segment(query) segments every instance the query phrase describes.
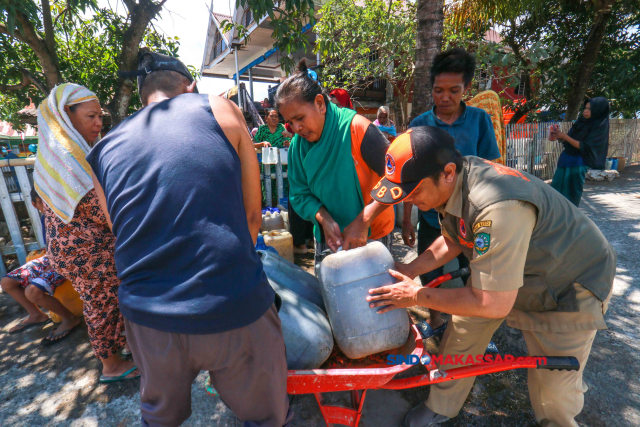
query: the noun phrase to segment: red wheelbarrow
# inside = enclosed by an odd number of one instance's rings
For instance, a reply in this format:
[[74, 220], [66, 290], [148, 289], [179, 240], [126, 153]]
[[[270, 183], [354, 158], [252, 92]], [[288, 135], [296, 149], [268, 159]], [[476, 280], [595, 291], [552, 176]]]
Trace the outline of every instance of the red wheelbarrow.
[[[440, 371], [429, 353], [425, 351], [422, 336], [417, 326], [412, 324], [410, 338], [403, 347], [357, 360], [351, 360], [342, 354], [337, 347], [322, 368], [309, 370], [288, 370], [287, 393], [292, 395], [301, 394], [314, 394], [324, 419], [328, 427], [336, 424], [354, 427], [359, 425], [367, 390], [384, 389], [401, 390], [469, 377], [517, 369], [538, 369], [579, 370], [579, 361], [574, 357], [522, 357], [514, 360], [484, 364], [476, 364]], [[414, 365], [405, 363], [394, 365], [387, 364], [387, 355], [403, 354], [405, 359], [423, 362], [428, 373], [400, 379], [394, 377], [409, 369]], [[351, 407], [327, 404], [322, 393], [350, 391], [351, 397]], [[425, 287], [435, 287], [446, 281], [469, 274], [467, 267], [442, 276], [429, 283]]]

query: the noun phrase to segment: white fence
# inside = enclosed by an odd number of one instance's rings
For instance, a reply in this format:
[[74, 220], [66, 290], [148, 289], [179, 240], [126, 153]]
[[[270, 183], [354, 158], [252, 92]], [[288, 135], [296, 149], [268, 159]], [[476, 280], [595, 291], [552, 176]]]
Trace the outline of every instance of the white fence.
[[[551, 179], [555, 171], [559, 155], [563, 149], [562, 143], [555, 141], [549, 141], [549, 129], [551, 125], [557, 124], [562, 132], [568, 132], [572, 124], [571, 122], [541, 122], [510, 125], [506, 125], [506, 137], [507, 147], [505, 164], [510, 167], [530, 173], [542, 179]], [[608, 157], [624, 157], [627, 165], [640, 163], [640, 120], [615, 120], [610, 120], [610, 140]]]
[[[32, 185], [29, 176], [33, 169], [35, 158], [23, 159], [0, 160], [0, 167], [3, 171], [4, 179], [0, 179], [0, 203], [10, 239], [0, 244], [0, 275], [4, 275], [6, 271], [5, 256], [16, 254], [18, 261], [18, 265], [22, 265], [26, 262], [26, 258], [29, 251], [42, 248], [44, 244], [39, 212], [32, 206], [30, 194]], [[25, 233], [18, 217], [14, 203], [24, 202], [29, 217], [21, 220], [27, 229]], [[30, 234], [34, 235], [33, 241], [25, 243], [24, 234]]]

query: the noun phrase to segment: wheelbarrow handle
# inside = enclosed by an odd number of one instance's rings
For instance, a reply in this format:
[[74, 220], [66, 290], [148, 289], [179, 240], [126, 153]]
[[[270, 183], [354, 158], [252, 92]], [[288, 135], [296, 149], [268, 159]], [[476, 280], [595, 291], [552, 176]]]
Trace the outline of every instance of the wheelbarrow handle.
[[579, 370], [580, 366], [578, 360], [574, 357], [555, 357], [551, 356], [541, 357], [529, 356], [517, 361], [483, 365], [477, 364], [441, 371], [434, 369], [427, 374], [401, 379], [394, 379], [379, 388], [399, 390], [418, 387], [465, 378], [523, 368], [532, 369], [569, 370]]
[[549, 356], [547, 357], [537, 357], [538, 362], [537, 369], [559, 370], [564, 371], [578, 371], [580, 367], [579, 361], [574, 357], [569, 357]]

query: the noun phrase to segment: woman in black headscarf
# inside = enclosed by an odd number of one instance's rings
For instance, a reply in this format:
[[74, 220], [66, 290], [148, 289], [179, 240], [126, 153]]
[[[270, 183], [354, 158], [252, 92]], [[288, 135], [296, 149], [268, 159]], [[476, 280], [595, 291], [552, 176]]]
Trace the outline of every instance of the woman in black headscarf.
[[603, 97], [597, 97], [585, 101], [583, 114], [573, 125], [567, 134], [559, 131], [556, 124], [551, 128], [550, 141], [562, 140], [565, 150], [561, 153], [551, 186], [560, 192], [575, 205], [579, 205], [583, 191], [586, 173], [588, 169], [604, 169], [609, 143], [609, 120], [610, 108], [607, 99]]

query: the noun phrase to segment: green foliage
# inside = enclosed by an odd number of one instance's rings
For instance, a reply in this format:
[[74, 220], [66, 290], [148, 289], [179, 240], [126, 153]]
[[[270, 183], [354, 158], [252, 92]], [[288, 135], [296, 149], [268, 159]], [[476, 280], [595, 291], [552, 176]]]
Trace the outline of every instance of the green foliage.
[[[61, 70], [65, 80], [84, 85], [96, 93], [101, 101], [106, 103], [113, 95], [117, 85], [118, 58], [122, 49], [123, 36], [126, 29], [126, 18], [109, 9], [100, 9], [91, 19], [83, 20], [78, 18], [70, 21], [66, 21], [62, 27], [62, 36], [58, 41], [58, 54], [60, 58]], [[148, 27], [142, 44], [159, 53], [178, 56], [179, 41], [177, 37], [169, 37]], [[142, 106], [136, 91], [129, 108], [130, 113]]]
[[323, 60], [322, 81], [326, 87], [343, 87], [351, 92], [366, 88], [375, 78], [384, 78], [393, 86], [404, 105], [400, 106], [406, 118], [408, 94], [412, 87], [414, 70], [416, 41], [416, 6], [413, 2], [378, 0], [365, 0], [357, 3], [353, 0], [331, 0], [321, 8], [319, 20], [315, 27], [317, 36], [316, 51], [322, 55]]
[[[9, 33], [13, 35], [16, 28], [16, 23], [19, 29], [21, 26], [17, 19], [18, 12], [24, 14], [28, 20], [41, 26], [41, 20], [40, 7], [32, 0], [0, 0], [0, 22], [6, 25]], [[80, 11], [85, 12], [89, 9], [97, 10], [98, 6], [97, 0], [68, 0], [66, 1], [51, 1], [52, 7], [60, 10], [73, 11]]]
[[[587, 93], [587, 97], [603, 96], [610, 100], [613, 115], [626, 118], [636, 117], [640, 107], [640, 35], [640, 1], [617, 1], [614, 5]], [[552, 117], [558, 117], [566, 104], [570, 91], [570, 82], [582, 65], [579, 56], [594, 24], [594, 13], [592, 8], [580, 3], [557, 1], [550, 5], [546, 11], [539, 36], [535, 40], [543, 45], [553, 42], [558, 48], [549, 59], [540, 62], [541, 89], [539, 96], [540, 104], [549, 108]]]
[[[109, 9], [98, 9], [88, 19], [75, 12], [68, 12], [55, 22], [55, 43], [61, 71], [64, 81], [82, 84], [96, 93], [104, 105], [112, 98], [118, 82], [118, 60], [122, 47], [124, 33], [127, 27], [127, 17], [120, 15]], [[25, 69], [38, 77], [42, 76], [42, 70], [37, 57], [26, 44], [18, 42], [7, 34], [0, 34], [0, 85], [11, 85], [19, 83], [22, 77], [21, 69]], [[6, 120], [18, 126], [16, 112], [28, 105], [31, 99], [37, 106], [45, 96], [36, 86], [31, 85], [24, 89], [0, 94], [0, 120]], [[179, 41], [177, 37], [169, 37], [151, 27], [145, 31], [143, 44], [155, 51], [169, 55], [178, 56]], [[142, 105], [136, 91], [129, 107], [130, 114]], [[37, 25], [36, 30], [42, 34], [42, 25]], [[195, 69], [191, 72], [197, 77]]]
[[17, 25], [20, 25], [17, 21], [17, 14], [21, 13], [28, 17], [32, 21], [39, 22], [40, 18], [39, 13], [39, 7], [31, 0], [0, 0], [0, 23], [6, 25], [8, 32], [13, 35]]
[[[286, 73], [292, 72], [296, 66], [295, 61], [287, 55], [300, 51], [305, 51], [309, 45], [307, 35], [303, 33], [303, 29], [306, 24], [315, 24], [314, 10], [314, 0], [287, 0], [283, 1], [263, 0], [236, 0], [236, 6], [244, 8], [250, 8], [257, 22], [266, 15], [270, 20], [270, 24], [273, 31], [272, 36], [274, 40], [273, 47], [277, 47], [281, 51], [280, 62], [283, 69]], [[223, 33], [235, 30], [237, 33], [235, 39], [246, 43], [250, 40], [247, 34], [247, 29], [243, 25], [230, 22], [223, 22], [222, 29]]]
[[[507, 7], [491, 8], [503, 2], [499, 0], [465, 0], [456, 4], [460, 9], [450, 8], [445, 26], [445, 39], [452, 45], [464, 47], [476, 53], [478, 64], [493, 73], [494, 78], [501, 79], [510, 87], [517, 87], [523, 78], [527, 79], [529, 97], [525, 103], [515, 102], [503, 93], [503, 102], [512, 110], [532, 111], [527, 120], [548, 119], [558, 119], [565, 110], [573, 87], [572, 82], [582, 66], [581, 59], [583, 49], [598, 16], [598, 0], [584, 1], [549, 0], [540, 5], [534, 0], [523, 2], [505, 1]], [[588, 97], [605, 96], [610, 100], [613, 114], [625, 118], [636, 117], [640, 107], [640, 1], [636, 0], [614, 0], [609, 21], [587, 94]], [[491, 27], [498, 28], [503, 39], [501, 45], [488, 44], [481, 41], [486, 30]]]

